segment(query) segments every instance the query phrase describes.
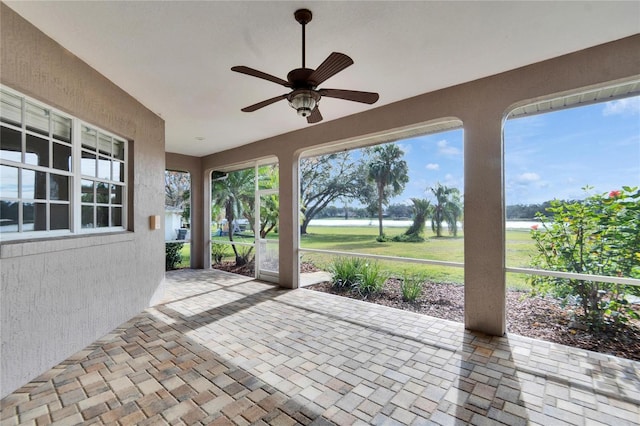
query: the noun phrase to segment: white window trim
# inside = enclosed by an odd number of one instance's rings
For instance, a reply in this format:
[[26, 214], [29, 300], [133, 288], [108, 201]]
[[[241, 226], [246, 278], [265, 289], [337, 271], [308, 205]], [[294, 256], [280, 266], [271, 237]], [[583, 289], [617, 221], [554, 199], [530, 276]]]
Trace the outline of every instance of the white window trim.
[[[71, 173], [47, 167], [36, 166], [4, 159], [0, 159], [0, 164], [8, 166], [44, 171], [69, 176], [72, 180], [69, 197], [70, 215], [69, 230], [24, 231], [0, 233], [0, 243], [25, 240], [37, 240], [69, 236], [94, 235], [127, 231], [129, 181], [128, 183], [129, 151], [129, 141], [124, 138], [88, 122], [83, 121], [69, 114], [57, 109], [4, 85], [0, 85], [1, 90], [18, 97], [32, 104], [46, 109], [51, 112], [71, 120], [71, 133], [72, 167]], [[123, 181], [119, 182], [123, 187], [121, 220], [123, 226], [112, 226], [96, 228], [81, 228], [81, 214], [82, 198], [81, 184], [83, 177], [81, 170], [82, 147], [81, 132], [83, 126], [87, 126], [124, 143], [124, 172]], [[24, 113], [25, 105], [23, 101], [22, 107], [23, 111], [22, 123], [20, 127], [22, 134], [26, 131]], [[2, 122], [1, 126], [15, 129], [18, 127]], [[112, 181], [93, 177], [94, 181]], [[22, 193], [19, 194], [18, 200], [22, 201]], [[47, 214], [47, 224], [51, 218]], [[22, 209], [18, 211], [21, 218]], [[49, 199], [46, 204], [51, 204]]]

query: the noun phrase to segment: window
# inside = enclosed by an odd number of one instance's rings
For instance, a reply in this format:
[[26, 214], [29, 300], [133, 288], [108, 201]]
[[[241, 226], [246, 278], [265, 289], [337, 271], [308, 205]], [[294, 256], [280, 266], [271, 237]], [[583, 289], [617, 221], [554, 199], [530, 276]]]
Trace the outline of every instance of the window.
[[0, 126], [0, 235], [3, 240], [67, 234], [93, 231], [120, 230], [125, 229], [126, 171], [126, 141], [7, 89], [3, 87], [1, 91]]

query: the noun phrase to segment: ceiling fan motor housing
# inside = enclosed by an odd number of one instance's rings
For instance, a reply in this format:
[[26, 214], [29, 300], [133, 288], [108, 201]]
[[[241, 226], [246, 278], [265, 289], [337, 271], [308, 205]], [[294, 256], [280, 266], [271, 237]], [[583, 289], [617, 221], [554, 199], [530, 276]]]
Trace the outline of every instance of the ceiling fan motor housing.
[[287, 96], [290, 106], [295, 109], [300, 116], [307, 117], [311, 115], [312, 111], [316, 108], [321, 97], [319, 93], [313, 90], [305, 89], [296, 89]]

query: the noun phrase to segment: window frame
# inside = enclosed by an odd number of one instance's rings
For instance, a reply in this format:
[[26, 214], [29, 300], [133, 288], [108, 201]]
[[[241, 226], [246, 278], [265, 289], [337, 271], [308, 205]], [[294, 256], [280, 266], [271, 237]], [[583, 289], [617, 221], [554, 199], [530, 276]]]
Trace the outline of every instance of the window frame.
[[[18, 203], [17, 231], [0, 232], [0, 242], [5, 242], [66, 236], [100, 234], [126, 231], [128, 214], [129, 141], [126, 139], [34, 99], [4, 85], [0, 85], [3, 97], [7, 95], [20, 99], [20, 124], [2, 119], [0, 127], [19, 132], [20, 138], [20, 162], [15, 159], [0, 158], [0, 166], [18, 168], [17, 197], [3, 197], [2, 200]], [[82, 145], [82, 131], [86, 128], [96, 131], [96, 176], [87, 176], [82, 173], [82, 153], [89, 151]], [[25, 230], [24, 203], [37, 203], [46, 205], [46, 230]], [[33, 198], [25, 198], [23, 191], [24, 171], [41, 172], [46, 174], [46, 194], [43, 200], [34, 193]], [[29, 137], [38, 137], [48, 142], [48, 166], [30, 164], [27, 160], [27, 141]], [[29, 128], [26, 115], [28, 106], [41, 108], [49, 118], [48, 134]], [[52, 216], [50, 206], [59, 204], [68, 205], [68, 229], [50, 229]], [[50, 179], [52, 175], [66, 176], [68, 180], [68, 200], [64, 201], [52, 199]], [[55, 144], [70, 148], [70, 170], [66, 171], [55, 167]], [[55, 134], [56, 130], [54, 126], [55, 117], [69, 122], [69, 141]], [[93, 227], [82, 227], [82, 205], [94, 205], [93, 220]], [[82, 181], [91, 180], [95, 182], [93, 202], [83, 202]], [[111, 152], [105, 155], [101, 154], [98, 144], [98, 135], [103, 135], [111, 141]], [[107, 225], [99, 228], [96, 216], [97, 207], [104, 207], [108, 208]], [[109, 189], [105, 203], [97, 203], [97, 183], [105, 183]], [[98, 158], [110, 163], [109, 177], [98, 177]], [[120, 208], [120, 225], [113, 225], [112, 214]], [[113, 202], [112, 188], [116, 185], [120, 186], [117, 202]], [[114, 164], [119, 168], [118, 180], [114, 179]], [[120, 150], [116, 153], [114, 147], [118, 143]]]

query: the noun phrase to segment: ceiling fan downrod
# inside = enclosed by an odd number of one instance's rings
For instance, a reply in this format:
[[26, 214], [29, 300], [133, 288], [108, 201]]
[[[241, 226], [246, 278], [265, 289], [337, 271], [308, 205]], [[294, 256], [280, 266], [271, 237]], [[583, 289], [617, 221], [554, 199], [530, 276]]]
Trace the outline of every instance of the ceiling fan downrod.
[[302, 68], [306, 68], [306, 45], [305, 28], [306, 24], [312, 20], [312, 14], [310, 10], [306, 9], [298, 9], [294, 14], [296, 21], [300, 23], [302, 27]]

